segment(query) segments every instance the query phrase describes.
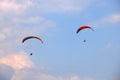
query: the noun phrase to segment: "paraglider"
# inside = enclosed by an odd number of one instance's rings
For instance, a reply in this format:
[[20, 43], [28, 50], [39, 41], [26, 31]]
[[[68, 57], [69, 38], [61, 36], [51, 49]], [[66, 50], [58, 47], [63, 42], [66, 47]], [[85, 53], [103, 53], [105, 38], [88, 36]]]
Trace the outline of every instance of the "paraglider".
[[[43, 45], [43, 40], [39, 37], [35, 36], [28, 36], [24, 38], [23, 37], [22, 43], [23, 43], [29, 39], [35, 39], [33, 38], [38, 39]], [[34, 53], [30, 53], [31, 57], [33, 54]]]
[[22, 42], [23, 44], [26, 40], [34, 38], [40, 40], [41, 42], [42, 43], [43, 43], [42, 39], [40, 37], [34, 36], [28, 36], [24, 38], [23, 38]]
[[[76, 33], [78, 34], [81, 30], [86, 29], [92, 29], [90, 30], [94, 31], [90, 26], [84, 25], [86, 26], [82, 26], [77, 29]], [[87, 40], [83, 40], [84, 44], [86, 41]]]
[[81, 30], [86, 29], [92, 29], [90, 30], [94, 31], [91, 27], [86, 25], [87, 26], [83, 26], [79, 27], [77, 31], [76, 30], [77, 35]]

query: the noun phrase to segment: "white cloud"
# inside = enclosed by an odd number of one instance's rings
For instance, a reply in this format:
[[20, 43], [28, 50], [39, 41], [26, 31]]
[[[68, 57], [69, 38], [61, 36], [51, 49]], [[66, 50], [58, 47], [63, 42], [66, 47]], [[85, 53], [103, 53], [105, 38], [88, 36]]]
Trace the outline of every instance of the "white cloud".
[[101, 27], [111, 24], [119, 24], [120, 22], [120, 13], [116, 13], [116, 14], [109, 15], [97, 20], [93, 22], [87, 24], [89, 24], [95, 26]]
[[20, 52], [15, 54], [9, 55], [0, 59], [0, 63], [3, 64], [7, 65], [12, 67], [13, 69], [18, 70], [25, 68], [30, 68], [34, 65], [32, 63], [25, 54], [24, 52]]
[[[16, 73], [13, 77], [12, 80], [83, 80], [85, 79], [80, 79], [79, 76], [76, 75], [72, 76], [73, 75], [67, 76], [60, 76], [59, 74], [59, 76], [51, 74], [40, 72], [42, 71], [34, 71], [29, 69], [27, 70], [28, 69], [25, 69], [21, 70], [17, 72]], [[90, 80], [89, 78], [88, 80]], [[87, 80], [87, 79], [86, 78], [86, 80]], [[91, 78], [91, 80], [92, 80], [92, 79]]]
[[11, 14], [9, 13], [14, 14], [14, 13], [17, 14], [27, 10], [32, 4], [31, 0], [26, 0], [23, 2], [22, 0], [20, 4], [20, 0], [18, 4], [17, 0], [1, 0], [0, 3], [0, 9], [1, 13], [0, 14], [4, 14], [2, 15], [7, 14]]
[[4, 28], [0, 30], [1, 34], [0, 35], [0, 41], [5, 39], [10, 35], [11, 31], [12, 30], [8, 28]]
[[104, 20], [110, 23], [120, 23], [120, 14], [115, 14], [110, 16], [109, 16], [105, 19]]
[[3, 1], [1, 1], [0, 4], [0, 8], [1, 10], [5, 10], [8, 11], [6, 10], [18, 11], [18, 10], [24, 8], [22, 6], [13, 2]]
[[[38, 34], [43, 32], [45, 30], [49, 30], [50, 29], [51, 30], [55, 28], [56, 26], [55, 22], [52, 21], [39, 16], [34, 16], [36, 17], [31, 17], [23, 18], [25, 17], [21, 18], [13, 18], [12, 22], [13, 20], [13, 24], [14, 23], [18, 25], [18, 27], [20, 27], [22, 31], [22, 33], [26, 34], [25, 33], [29, 34], [27, 33], [32, 34], [38, 33]], [[20, 26], [21, 25], [23, 26]]]
[[118, 14], [113, 14], [105, 17], [100, 20], [101, 23], [120, 23], [120, 13], [116, 13]]
[[47, 11], [47, 13], [51, 12], [49, 13], [53, 12], [57, 13], [56, 12], [58, 13], [59, 11], [60, 13], [63, 12], [71, 12], [80, 11], [87, 7], [92, 0], [83, 0], [85, 1], [81, 0], [77, 1], [79, 0], [45, 0], [41, 1], [38, 1], [37, 6], [37, 7], [41, 13], [46, 13]]
[[66, 12], [70, 12], [75, 13], [76, 10], [78, 12], [84, 9], [89, 6], [89, 4], [93, 1], [91, 0], [83, 0], [85, 1], [81, 0], [69, 0], [71, 1], [67, 0], [38, 0], [40, 1], [36, 0], [1, 0], [0, 3], [0, 9], [1, 13], [0, 14], [4, 15], [5, 14], [21, 14], [26, 13], [28, 14], [30, 10], [30, 13], [38, 13], [36, 12], [43, 13], [47, 13], [45, 14], [52, 13], [57, 13], [61, 12], [59, 13], [63, 12], [62, 13]]
[[[18, 53], [9, 55], [4, 57], [0, 59], [0, 64], [3, 64], [7, 66], [12, 68], [15, 71], [14, 74], [11, 75], [13, 75], [12, 80], [94, 80], [91, 78], [87, 78], [79, 79], [81, 78], [77, 75], [64, 76], [60, 76], [59, 74], [59, 76], [51, 74], [41, 72], [41, 70], [37, 70], [35, 69], [40, 67], [35, 66], [37, 67], [33, 67], [34, 65], [32, 63], [25, 54], [24, 52], [20, 52]], [[8, 69], [3, 70], [5, 71]], [[8, 71], [7, 72], [8, 74]]]
[[13, 76], [12, 80], [65, 80], [67, 79], [63, 79], [62, 77], [57, 77], [49, 74], [41, 73], [39, 71], [39, 74], [36, 70], [36, 72], [29, 70], [23, 70], [16, 72], [17, 73]]
[[72, 80], [80, 80], [80, 78], [79, 77], [75, 75], [76, 76], [73, 76], [69, 79]]

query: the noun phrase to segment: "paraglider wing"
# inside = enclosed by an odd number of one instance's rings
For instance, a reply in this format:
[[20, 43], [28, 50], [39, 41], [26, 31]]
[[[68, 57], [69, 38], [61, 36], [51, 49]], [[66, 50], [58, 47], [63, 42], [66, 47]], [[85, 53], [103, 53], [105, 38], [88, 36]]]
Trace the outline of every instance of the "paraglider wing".
[[95, 31], [89, 26], [83, 26], [79, 27], [76, 33], [78, 34], [81, 30], [89, 28], [90, 29], [93, 31]]
[[35, 38], [41, 41], [41, 43], [43, 43], [42, 39], [36, 36], [28, 36], [24, 38], [23, 38], [22, 42], [23, 44], [26, 40], [30, 39]]

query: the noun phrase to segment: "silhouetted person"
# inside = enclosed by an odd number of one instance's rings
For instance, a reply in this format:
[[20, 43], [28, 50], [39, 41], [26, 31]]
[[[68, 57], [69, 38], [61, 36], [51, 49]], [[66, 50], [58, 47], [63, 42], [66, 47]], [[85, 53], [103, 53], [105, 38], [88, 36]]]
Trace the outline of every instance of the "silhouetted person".
[[82, 41], [85, 42], [86, 42], [86, 40]]
[[32, 53], [29, 54], [32, 56]]

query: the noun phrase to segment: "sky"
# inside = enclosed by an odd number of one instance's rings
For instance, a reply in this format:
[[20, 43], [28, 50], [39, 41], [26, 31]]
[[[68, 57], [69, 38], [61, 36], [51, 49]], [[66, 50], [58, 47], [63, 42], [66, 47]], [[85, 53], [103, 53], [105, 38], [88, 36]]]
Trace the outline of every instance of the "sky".
[[[98, 0], [0, 0], [0, 33], [1, 31], [0, 38], [0, 80], [120, 80], [120, 51], [120, 36], [119, 38], [120, 30], [120, 0], [102, 0], [104, 1]], [[35, 39], [30, 39], [23, 43], [22, 44], [22, 39], [27, 36], [38, 36], [44, 41], [42, 45], [39, 40]], [[87, 25], [91, 26], [94, 30], [93, 32], [89, 29], [85, 29], [76, 34], [78, 28], [83, 25]], [[87, 42], [83, 42], [84, 39]], [[30, 55], [31, 52], [34, 55]]]

